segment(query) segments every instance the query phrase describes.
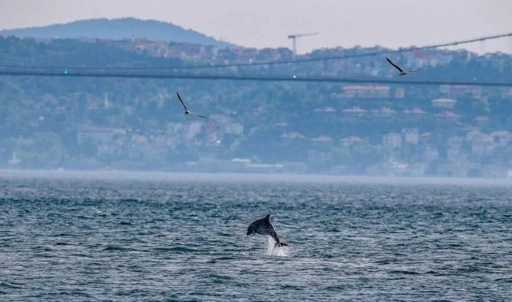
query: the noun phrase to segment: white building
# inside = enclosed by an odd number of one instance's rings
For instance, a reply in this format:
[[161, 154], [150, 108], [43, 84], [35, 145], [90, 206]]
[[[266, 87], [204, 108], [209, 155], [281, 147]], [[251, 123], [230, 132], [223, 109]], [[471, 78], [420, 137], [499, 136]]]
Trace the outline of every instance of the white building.
[[402, 146], [402, 135], [399, 133], [393, 132], [392, 132], [385, 134], [383, 137], [383, 146], [389, 148], [394, 149], [403, 147]]
[[408, 144], [417, 145], [419, 144], [419, 137], [420, 139], [419, 130], [416, 128], [403, 128], [402, 131], [404, 143]]

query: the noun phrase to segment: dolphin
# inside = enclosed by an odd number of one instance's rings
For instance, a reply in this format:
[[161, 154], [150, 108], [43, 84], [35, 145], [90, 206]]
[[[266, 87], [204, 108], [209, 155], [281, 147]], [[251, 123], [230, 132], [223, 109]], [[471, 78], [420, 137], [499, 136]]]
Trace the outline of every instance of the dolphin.
[[275, 241], [275, 246], [277, 247], [288, 246], [288, 245], [280, 241], [276, 232], [275, 231], [273, 226], [270, 220], [270, 213], [263, 218], [259, 219], [255, 221], [250, 224], [247, 230], [247, 235], [259, 234], [271, 236]]

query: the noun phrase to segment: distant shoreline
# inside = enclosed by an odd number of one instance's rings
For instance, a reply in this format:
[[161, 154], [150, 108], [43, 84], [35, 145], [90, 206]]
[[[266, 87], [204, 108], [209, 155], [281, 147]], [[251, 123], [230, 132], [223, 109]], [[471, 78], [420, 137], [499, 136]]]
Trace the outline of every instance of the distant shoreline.
[[393, 176], [358, 176], [336, 175], [312, 174], [291, 174], [269, 173], [214, 173], [180, 172], [140, 171], [110, 170], [48, 170], [0, 169], [0, 179], [11, 178], [26, 178], [37, 179], [52, 178], [56, 179], [60, 178], [92, 180], [142, 180], [165, 181], [249, 181], [276, 182], [294, 182], [317, 183], [363, 184], [409, 184], [413, 185], [421, 184], [428, 185], [441, 184], [446, 185], [450, 184], [457, 185], [512, 185], [512, 179], [508, 178], [473, 178], [435, 177], [421, 176], [415, 177]]

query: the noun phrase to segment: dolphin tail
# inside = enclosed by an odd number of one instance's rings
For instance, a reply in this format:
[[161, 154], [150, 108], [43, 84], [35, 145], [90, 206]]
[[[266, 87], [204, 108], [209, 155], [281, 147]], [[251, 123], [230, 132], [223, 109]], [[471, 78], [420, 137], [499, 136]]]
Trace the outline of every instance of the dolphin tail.
[[276, 242], [275, 245], [275, 247], [279, 247], [288, 246], [288, 245], [282, 242]]

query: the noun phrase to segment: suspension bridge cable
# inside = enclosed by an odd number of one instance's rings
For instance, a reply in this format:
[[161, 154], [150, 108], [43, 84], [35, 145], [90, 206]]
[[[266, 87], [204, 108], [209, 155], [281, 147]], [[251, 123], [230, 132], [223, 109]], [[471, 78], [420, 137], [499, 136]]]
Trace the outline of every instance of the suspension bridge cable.
[[213, 65], [205, 65], [191, 66], [175, 67], [171, 69], [203, 69], [218, 68], [239, 67], [266, 66], [288, 64], [297, 64], [322, 61], [340, 60], [357, 58], [368, 57], [387, 54], [408, 52], [420, 50], [434, 49], [436, 48], [460, 45], [465, 44], [508, 37], [512, 37], [512, 33], [503, 34], [481, 37], [472, 39], [439, 44], [416, 47], [409, 47], [396, 50], [377, 51], [360, 54], [350, 55], [334, 56], [330, 57], [310, 58], [280, 61], [261, 62], [249, 63], [236, 63]]
[[64, 77], [89, 77], [112, 78], [136, 78], [159, 79], [183, 79], [206, 80], [222, 80], [245, 81], [302, 82], [322, 82], [345, 83], [387, 84], [428, 85], [449, 85], [472, 86], [512, 87], [512, 81], [508, 82], [467, 81], [437, 80], [415, 80], [405, 79], [375, 78], [354, 78], [332, 77], [318, 77], [310, 76], [306, 77], [286, 76], [237, 75], [221, 74], [205, 74], [187, 73], [139, 71], [135, 72], [104, 70], [104, 69], [80, 71], [66, 71], [50, 69], [36, 69], [32, 70], [26, 69], [10, 69], [0, 68], [0, 75], [13, 76], [41, 76]]

